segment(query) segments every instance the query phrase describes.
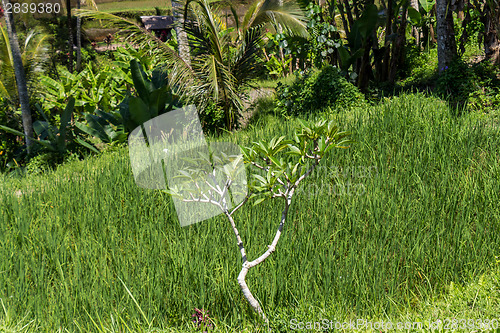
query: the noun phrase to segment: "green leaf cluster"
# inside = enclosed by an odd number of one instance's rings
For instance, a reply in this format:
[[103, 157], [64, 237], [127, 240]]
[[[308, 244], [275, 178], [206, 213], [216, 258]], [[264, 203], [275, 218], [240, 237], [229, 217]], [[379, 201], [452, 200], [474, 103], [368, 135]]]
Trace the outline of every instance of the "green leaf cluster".
[[42, 97], [42, 104], [45, 110], [50, 110], [55, 108], [59, 110], [63, 110], [69, 97], [75, 98], [75, 105], [76, 109], [80, 114], [84, 111], [91, 112], [99, 107], [105, 110], [110, 110], [116, 108], [125, 95], [127, 84], [131, 85], [132, 81], [122, 69], [116, 65], [103, 65], [98, 69], [90, 63], [79, 73], [75, 74], [70, 72], [64, 68], [60, 68], [58, 76], [56, 79], [46, 75], [41, 77], [41, 82], [43, 89], [41, 93]]
[[126, 130], [130, 132], [145, 122], [162, 114], [180, 105], [179, 98], [173, 93], [168, 85], [167, 73], [165, 69], [161, 67], [154, 70], [151, 75], [147, 75], [142, 67], [136, 59], [130, 61], [130, 69], [135, 90], [138, 96], [127, 96], [122, 102], [119, 107], [121, 117]]
[[251, 147], [240, 147], [246, 162], [261, 171], [252, 175], [252, 181], [249, 185], [253, 197], [258, 197], [254, 204], [258, 204], [269, 198], [280, 197], [290, 199], [300, 182], [311, 173], [325, 155], [333, 148], [348, 148], [353, 141], [348, 138], [351, 133], [342, 131], [331, 121], [321, 120], [314, 122], [299, 120], [300, 128], [295, 131], [292, 139], [287, 139], [283, 136], [274, 138], [269, 141], [262, 140], [254, 142]]
[[[131, 73], [131, 81], [137, 96], [129, 95], [125, 97], [116, 110], [112, 109], [108, 112], [98, 109], [93, 112], [85, 114], [85, 118], [86, 122], [78, 122], [76, 125], [80, 130], [89, 135], [98, 138], [104, 143], [123, 142], [127, 140], [127, 134], [145, 122], [162, 114], [180, 105], [178, 97], [173, 94], [168, 84], [167, 74], [164, 68], [160, 66], [154, 69], [149, 69], [148, 64], [140, 59], [131, 58], [128, 67], [125, 71]], [[151, 72], [148, 75], [146, 71]]]
[[346, 108], [360, 106], [364, 105], [365, 101], [363, 94], [352, 84], [345, 79], [340, 73], [338, 69], [332, 66], [326, 66], [319, 70], [313, 70], [299, 75], [291, 85], [284, 85], [279, 82], [276, 92], [277, 96], [276, 107], [278, 111], [287, 116], [298, 115], [320, 111], [330, 107], [342, 107]]

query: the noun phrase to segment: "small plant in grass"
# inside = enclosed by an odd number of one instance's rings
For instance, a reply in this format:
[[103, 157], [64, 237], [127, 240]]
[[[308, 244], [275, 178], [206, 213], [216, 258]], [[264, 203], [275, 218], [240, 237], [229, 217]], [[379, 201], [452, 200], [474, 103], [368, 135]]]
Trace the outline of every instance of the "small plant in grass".
[[[249, 270], [265, 261], [275, 250], [286, 222], [293, 197], [300, 183], [313, 172], [325, 155], [333, 148], [348, 148], [349, 140], [349, 133], [341, 131], [332, 123], [321, 120], [316, 122], [300, 121], [301, 128], [295, 132], [292, 139], [287, 139], [283, 136], [274, 138], [268, 142], [264, 140], [254, 143], [249, 147], [240, 147], [242, 153], [238, 155], [230, 155], [212, 152], [210, 157], [202, 154], [197, 158], [183, 158], [186, 163], [180, 170], [177, 178], [183, 179], [183, 183], [167, 188], [167, 193], [184, 202], [195, 202], [215, 205], [228, 219], [234, 232], [239, 250], [242, 258], [242, 268], [237, 279], [244, 296], [255, 311], [268, 323], [268, 320], [260, 305], [251, 292], [246, 282], [246, 276]], [[245, 247], [238, 230], [234, 215], [244, 204], [254, 199], [256, 205], [268, 199], [277, 199], [282, 201], [283, 208], [275, 236], [268, 248], [262, 255], [251, 261], [246, 254]], [[252, 176], [253, 180], [248, 184], [249, 190], [244, 199], [232, 209], [228, 201], [229, 189], [245, 169], [240, 167], [242, 160], [256, 171]], [[211, 166], [210, 171], [206, 168], [200, 169], [200, 165], [206, 165], [207, 161]]]
[[193, 319], [192, 321], [196, 328], [197, 328], [205, 333], [207, 332], [206, 329], [211, 329], [212, 327], [211, 319], [208, 314], [209, 312], [208, 310], [200, 309], [196, 308], [194, 309], [195, 313], [192, 315]]

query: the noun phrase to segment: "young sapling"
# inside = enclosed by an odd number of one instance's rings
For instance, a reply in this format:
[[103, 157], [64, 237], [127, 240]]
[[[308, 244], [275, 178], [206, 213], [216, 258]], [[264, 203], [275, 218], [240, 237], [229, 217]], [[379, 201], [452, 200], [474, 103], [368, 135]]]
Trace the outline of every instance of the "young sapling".
[[[250, 269], [262, 263], [275, 251], [287, 218], [294, 194], [300, 183], [313, 172], [325, 155], [333, 148], [347, 148], [352, 141], [348, 139], [350, 133], [341, 131], [331, 122], [322, 120], [315, 122], [300, 121], [300, 128], [296, 130], [292, 139], [287, 139], [283, 136], [273, 138], [269, 142], [262, 140], [254, 143], [249, 147], [240, 147], [241, 154], [227, 154], [223, 152], [212, 152], [210, 156], [200, 153], [196, 158], [181, 158], [178, 178], [182, 181], [176, 185], [167, 188], [167, 193], [184, 202], [195, 202], [214, 205], [227, 217], [233, 230], [242, 260], [242, 267], [237, 280], [244, 296], [251, 306], [261, 317], [265, 322], [269, 322], [259, 303], [252, 294], [246, 282], [246, 276]], [[244, 245], [234, 219], [234, 213], [250, 200], [254, 200], [254, 206], [268, 199], [281, 199], [284, 205], [274, 238], [266, 251], [256, 259], [250, 261], [247, 257]], [[241, 174], [245, 172], [244, 164], [248, 165], [255, 171], [251, 176], [252, 180], [248, 185], [241, 181]], [[242, 201], [232, 207], [230, 199], [236, 195], [240, 195], [246, 192]], [[199, 165], [206, 165], [208, 162], [212, 166], [208, 172], [206, 168], [199, 168]]]

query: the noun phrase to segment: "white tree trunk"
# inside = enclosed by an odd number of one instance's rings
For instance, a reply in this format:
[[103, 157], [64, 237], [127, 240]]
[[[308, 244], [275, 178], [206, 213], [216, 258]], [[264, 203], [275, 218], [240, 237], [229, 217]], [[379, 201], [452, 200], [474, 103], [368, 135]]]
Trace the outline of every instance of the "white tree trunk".
[[244, 296], [252, 307], [262, 318], [266, 323], [270, 323], [260, 305], [251, 292], [246, 282], [246, 276], [250, 269], [265, 261], [275, 250], [283, 229], [288, 213], [289, 208], [291, 204], [291, 198], [293, 195], [293, 191], [292, 191], [286, 201], [285, 209], [283, 210], [281, 220], [277, 231], [272, 243], [268, 246], [268, 250], [258, 258], [250, 262], [248, 260], [238, 231], [231, 215], [226, 211], [226, 215], [230, 221], [234, 231], [243, 260], [242, 268], [238, 276], [237, 280]]

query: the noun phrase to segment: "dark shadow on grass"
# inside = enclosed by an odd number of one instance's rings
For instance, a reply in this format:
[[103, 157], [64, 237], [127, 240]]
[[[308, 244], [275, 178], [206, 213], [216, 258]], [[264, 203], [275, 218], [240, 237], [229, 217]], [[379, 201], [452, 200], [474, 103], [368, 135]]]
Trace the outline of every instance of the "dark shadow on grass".
[[457, 58], [449, 67], [439, 73], [436, 69], [431, 76], [424, 77], [409, 84], [405, 84], [401, 82], [395, 84], [383, 83], [372, 83], [366, 94], [367, 99], [373, 103], [376, 103], [386, 97], [393, 97], [409, 93], [423, 93], [424, 95], [437, 97], [447, 102], [452, 116], [458, 117], [470, 111], [470, 105], [473, 104], [475, 108], [492, 107], [500, 103], [500, 81], [499, 77], [500, 71], [486, 60], [476, 63], [471, 64]]

